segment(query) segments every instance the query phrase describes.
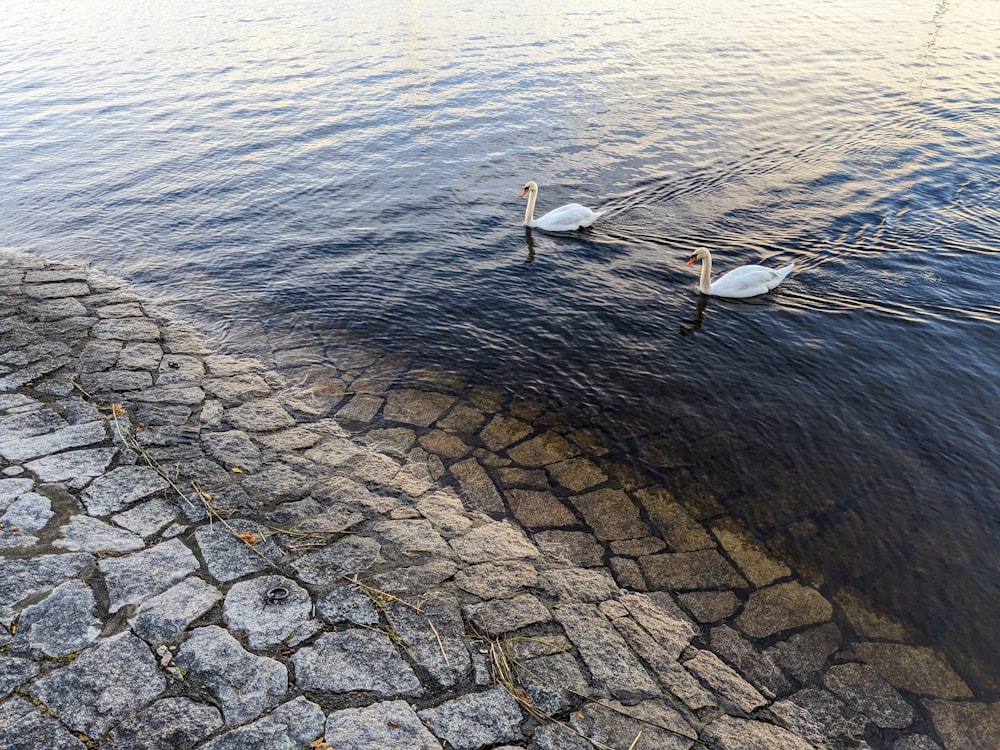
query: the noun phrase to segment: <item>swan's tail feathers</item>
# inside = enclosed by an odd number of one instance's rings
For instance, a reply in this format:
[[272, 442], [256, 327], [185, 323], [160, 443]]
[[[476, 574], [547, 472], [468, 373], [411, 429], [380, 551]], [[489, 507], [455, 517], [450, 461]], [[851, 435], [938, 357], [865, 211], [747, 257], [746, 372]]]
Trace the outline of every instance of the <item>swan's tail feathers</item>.
[[606, 211], [597, 211], [592, 214], [587, 220], [586, 222], [581, 224], [581, 228], [590, 227], [596, 220], [608, 212]]
[[794, 270], [794, 263], [787, 264], [788, 265], [776, 270], [776, 276], [768, 285], [768, 290], [774, 289], [777, 286]]

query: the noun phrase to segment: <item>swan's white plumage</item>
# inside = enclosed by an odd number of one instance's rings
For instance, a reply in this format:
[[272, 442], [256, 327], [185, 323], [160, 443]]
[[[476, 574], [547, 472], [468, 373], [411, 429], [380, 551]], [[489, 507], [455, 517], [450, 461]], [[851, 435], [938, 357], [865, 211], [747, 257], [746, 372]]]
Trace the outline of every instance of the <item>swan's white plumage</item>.
[[711, 281], [712, 257], [708, 249], [700, 248], [695, 250], [688, 262], [688, 266], [700, 259], [702, 264], [698, 288], [705, 295], [730, 298], [747, 298], [765, 294], [780, 284], [793, 271], [794, 263], [778, 269], [773, 269], [757, 265], [742, 266], [728, 272], [715, 281]]
[[539, 188], [535, 182], [530, 181], [525, 185], [522, 195], [529, 195], [524, 222], [524, 226], [554, 232], [567, 232], [591, 226], [597, 218], [605, 214], [605, 211], [594, 211], [582, 205], [576, 203], [566, 204], [547, 213], [538, 219], [534, 219], [534, 209]]

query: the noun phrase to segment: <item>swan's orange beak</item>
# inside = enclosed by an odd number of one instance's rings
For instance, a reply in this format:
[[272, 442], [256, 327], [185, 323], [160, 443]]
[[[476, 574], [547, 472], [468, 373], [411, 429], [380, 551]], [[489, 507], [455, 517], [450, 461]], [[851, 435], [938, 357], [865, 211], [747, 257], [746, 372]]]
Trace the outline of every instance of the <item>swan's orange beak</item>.
[[686, 265], [690, 265], [695, 263], [697, 259], [697, 256], [691, 256], [689, 260], [687, 261]]
[[529, 191], [528, 187], [524, 188], [521, 194], [522, 197], [528, 193]]

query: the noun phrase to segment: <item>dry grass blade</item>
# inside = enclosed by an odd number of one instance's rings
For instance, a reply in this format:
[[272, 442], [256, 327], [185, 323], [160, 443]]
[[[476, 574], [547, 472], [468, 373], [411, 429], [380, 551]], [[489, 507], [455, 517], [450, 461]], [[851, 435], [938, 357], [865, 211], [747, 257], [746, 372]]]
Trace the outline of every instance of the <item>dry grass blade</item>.
[[451, 670], [451, 664], [446, 652], [441, 638], [437, 630], [432, 621], [428, 617], [427, 622], [436, 639], [443, 658], [447, 667]]
[[411, 609], [418, 614], [423, 614], [419, 605], [415, 605], [394, 595], [361, 582], [356, 575], [353, 578], [345, 575], [344, 579], [356, 585], [361, 589], [363, 593], [371, 599], [378, 609], [383, 609], [389, 603], [395, 601]]

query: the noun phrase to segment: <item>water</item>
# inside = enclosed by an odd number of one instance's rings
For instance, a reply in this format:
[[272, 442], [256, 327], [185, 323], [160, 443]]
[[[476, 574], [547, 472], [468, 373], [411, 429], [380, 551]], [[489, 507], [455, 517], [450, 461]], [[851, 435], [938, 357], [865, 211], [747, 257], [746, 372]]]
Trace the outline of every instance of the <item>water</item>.
[[[1000, 668], [995, 610], [1000, 588], [1000, 428], [998, 422], [1000, 195], [1000, 4], [987, 0], [870, 3], [765, 1], [501, 3], [412, 2], [265, 3], [248, 0], [189, 10], [169, 4], [7, 2], [0, 34], [0, 235], [3, 243], [116, 271], [148, 293], [172, 299], [236, 347], [272, 350], [304, 335], [368, 345], [455, 370], [475, 382], [540, 395], [572, 424], [596, 427], [623, 459], [637, 461], [670, 482], [681, 466], [761, 536], [810, 563], [832, 587], [849, 582], [916, 627], [987, 687]], [[745, 303], [699, 299], [687, 254], [701, 244], [713, 250], [718, 273], [741, 263], [796, 264], [796, 271], [775, 294]], [[610, 211], [593, 229], [578, 236], [525, 235], [520, 189], [528, 178], [540, 183], [539, 213], [570, 200]]]

